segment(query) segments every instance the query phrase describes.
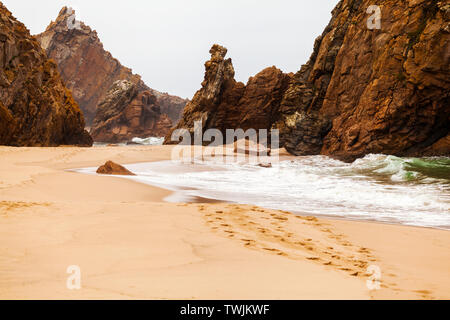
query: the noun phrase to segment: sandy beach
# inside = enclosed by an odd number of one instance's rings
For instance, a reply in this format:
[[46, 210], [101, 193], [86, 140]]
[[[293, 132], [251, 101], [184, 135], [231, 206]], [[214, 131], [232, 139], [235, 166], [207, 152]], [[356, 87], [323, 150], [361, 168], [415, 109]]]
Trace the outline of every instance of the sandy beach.
[[[53, 148], [22, 148], [0, 147], [0, 299], [450, 299], [450, 231], [375, 223], [320, 219], [252, 206], [226, 203], [168, 203], [163, 200], [172, 192], [116, 177], [88, 175], [67, 171], [76, 168], [99, 166], [109, 160], [122, 164], [157, 161], [170, 159], [172, 146], [131, 146], [86, 148], [69, 147]], [[81, 267], [82, 290], [70, 290], [66, 288], [67, 268], [72, 265]], [[380, 290], [370, 290], [366, 282], [375, 283], [368, 272], [375, 267], [381, 271]]]

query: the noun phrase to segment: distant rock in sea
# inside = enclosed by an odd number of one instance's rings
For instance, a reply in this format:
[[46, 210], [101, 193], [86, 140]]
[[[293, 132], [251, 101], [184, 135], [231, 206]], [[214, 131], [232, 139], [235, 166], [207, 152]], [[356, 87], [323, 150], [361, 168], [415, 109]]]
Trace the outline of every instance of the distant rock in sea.
[[111, 161], [107, 161], [104, 165], [100, 166], [97, 170], [97, 174], [112, 175], [124, 175], [132, 176], [136, 175], [124, 167], [118, 164]]
[[51, 23], [44, 32], [36, 36], [49, 56], [57, 62], [62, 76], [67, 85], [72, 91], [75, 99], [79, 104], [86, 118], [86, 122], [90, 126], [96, 116], [98, 107], [104, 100], [116, 81], [125, 80], [133, 83], [139, 94], [149, 92], [157, 98], [155, 104], [160, 106], [161, 116], [166, 114], [174, 124], [178, 121], [187, 100], [151, 89], [142, 81], [140, 76], [132, 73], [131, 69], [125, 67], [107, 51], [104, 48], [96, 32], [82, 22], [75, 20], [75, 11], [65, 6], [60, 12], [55, 22]]
[[114, 143], [131, 141], [134, 138], [146, 138], [150, 136], [164, 136], [172, 126], [172, 122], [166, 114], [161, 114], [160, 106], [157, 103], [157, 98], [149, 91], [140, 91], [137, 85], [127, 80], [120, 80], [115, 82], [106, 95], [105, 99], [99, 104], [96, 115], [91, 130], [91, 134], [95, 141], [102, 142], [112, 142]]
[[167, 114], [170, 119], [174, 125], [180, 120], [184, 109], [186, 105], [189, 101], [188, 99], [183, 99], [177, 96], [174, 96], [167, 93], [162, 93], [153, 89], [149, 90], [156, 96], [157, 100], [157, 104], [160, 106], [162, 114]]
[[73, 99], [70, 90], [66, 88], [59, 74], [56, 63], [48, 58], [38, 41], [30, 35], [29, 30], [10, 13], [0, 1], [0, 144], [14, 146], [47, 146], [70, 145], [92, 146], [92, 140], [88, 132], [84, 130], [85, 124], [83, 115], [77, 104]]
[[[201, 88], [187, 105], [176, 129], [186, 128], [193, 133], [194, 121], [203, 121], [203, 131], [214, 127], [222, 131], [227, 129], [272, 128], [280, 129], [280, 145], [295, 155], [311, 155], [324, 154], [348, 161], [373, 153], [380, 153], [401, 156], [450, 156], [450, 6], [444, 1], [427, 0], [417, 1], [392, 1], [381, 6], [381, 29], [368, 28], [368, 20], [372, 16], [366, 12], [373, 3], [368, 0], [341, 0], [332, 12], [332, 18], [322, 35], [316, 39], [313, 52], [309, 61], [292, 77], [273, 67], [264, 70], [254, 77], [245, 85], [234, 80], [234, 70], [230, 59], [225, 59], [227, 49], [215, 44], [211, 50], [211, 59], [205, 63], [205, 78]], [[164, 143], [177, 143], [172, 141], [169, 132]]]

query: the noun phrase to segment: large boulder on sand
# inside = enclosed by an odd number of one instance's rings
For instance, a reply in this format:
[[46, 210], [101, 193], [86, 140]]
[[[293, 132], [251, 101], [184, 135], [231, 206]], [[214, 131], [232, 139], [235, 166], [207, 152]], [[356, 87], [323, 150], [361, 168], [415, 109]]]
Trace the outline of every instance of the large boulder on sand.
[[97, 170], [97, 174], [114, 175], [124, 175], [132, 176], [136, 175], [124, 167], [118, 164], [111, 161], [107, 161], [104, 165], [100, 166]]

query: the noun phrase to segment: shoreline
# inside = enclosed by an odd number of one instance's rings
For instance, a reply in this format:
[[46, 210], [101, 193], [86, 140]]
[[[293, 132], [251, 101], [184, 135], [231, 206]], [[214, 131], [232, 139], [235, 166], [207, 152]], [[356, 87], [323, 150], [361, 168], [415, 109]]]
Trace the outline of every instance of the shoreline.
[[[18, 148], [0, 147], [0, 240], [3, 244], [0, 257], [0, 297], [6, 299], [238, 299], [449, 299], [450, 293], [447, 272], [450, 266], [450, 234], [444, 230], [378, 223], [303, 217], [286, 212], [230, 203], [209, 203], [177, 204], [161, 202], [171, 192], [127, 179], [115, 179], [85, 175], [64, 171], [73, 168], [92, 167], [110, 160], [126, 164], [165, 160], [170, 158], [171, 146], [128, 146], [124, 147], [73, 148]], [[79, 264], [83, 274], [83, 290], [70, 292], [65, 286], [67, 265]], [[371, 264], [378, 265], [382, 271], [381, 290], [369, 291], [365, 285], [369, 277], [366, 267]]]
[[[127, 180], [148, 186], [161, 189], [170, 192], [170, 195], [161, 199], [162, 202], [175, 204], [178, 203], [201, 204], [208, 203], [231, 204], [247, 206], [257, 206], [266, 210], [283, 211], [288, 211], [295, 215], [302, 216], [312, 216], [322, 220], [337, 221], [359, 222], [364, 223], [372, 224], [372, 223], [391, 226], [398, 226], [414, 228], [420, 228], [450, 232], [450, 228], [427, 226], [417, 226], [394, 222], [381, 221], [373, 219], [364, 219], [352, 218], [344, 216], [311, 213], [279, 209], [260, 206], [250, 203], [246, 204], [233, 201], [225, 200], [203, 196], [192, 196], [182, 195], [183, 190], [175, 190], [175, 188], [171, 189], [167, 186], [156, 184], [141, 182], [135, 180], [129, 176]], [[188, 198], [194, 198], [194, 201], [181, 201]], [[122, 178], [119, 176], [109, 175], [112, 178]], [[90, 174], [74, 171], [72, 171], [82, 174]], [[168, 198], [174, 199], [169, 202]], [[127, 165], [134, 164], [135, 163], [131, 163]]]
[[[190, 203], [226, 203], [259, 206], [268, 210], [285, 210], [301, 216], [308, 215], [327, 220], [352, 221], [412, 227], [450, 231], [449, 225], [429, 225], [409, 224], [403, 221], [385, 220], [370, 216], [353, 217], [348, 215], [341, 214], [318, 213], [288, 209], [275, 206], [271, 207], [255, 202], [239, 202], [239, 200], [231, 200], [224, 197], [209, 195], [207, 194], [213, 189], [204, 189], [187, 185], [180, 185], [146, 180], [144, 175], [137, 174], [136, 176], [125, 176], [121, 177], [149, 186], [159, 188], [169, 191], [171, 194], [162, 200], [171, 203], [187, 202]], [[202, 163], [201, 168], [193, 167], [186, 168], [182, 165], [172, 167], [167, 171], [173, 173], [174, 169], [176, 173], [187, 174], [194, 172], [208, 171], [212, 172], [219, 171], [226, 171], [229, 169], [217, 168], [214, 163]], [[143, 167], [135, 168], [135, 165], [155, 164], [157, 166], [149, 169], [156, 171], [160, 168], [167, 168], [169, 159], [162, 161], [158, 161], [131, 163], [121, 163], [133, 172], [138, 172]], [[84, 174], [96, 175], [96, 167], [90, 167], [88, 168], [79, 168], [68, 170]], [[287, 160], [293, 160], [292, 157]]]

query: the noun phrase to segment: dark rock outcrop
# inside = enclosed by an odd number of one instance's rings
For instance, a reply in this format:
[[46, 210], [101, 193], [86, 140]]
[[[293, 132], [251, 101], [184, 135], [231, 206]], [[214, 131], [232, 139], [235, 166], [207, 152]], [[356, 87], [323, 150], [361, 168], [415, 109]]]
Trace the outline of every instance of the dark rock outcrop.
[[139, 92], [149, 91], [157, 97], [157, 104], [161, 106], [162, 112], [168, 114], [172, 121], [177, 122], [186, 101], [178, 97], [163, 94], [150, 88], [142, 81], [140, 76], [132, 73], [131, 69], [125, 67], [107, 51], [103, 47], [97, 33], [83, 23], [75, 20], [75, 13], [72, 9], [64, 7], [60, 12], [55, 22], [51, 23], [43, 33], [39, 34], [37, 38], [49, 56], [57, 62], [62, 76], [73, 93], [75, 99], [79, 104], [86, 118], [87, 124], [91, 125], [97, 112], [97, 108], [101, 102], [105, 100], [106, 95], [116, 81], [121, 80], [126, 80], [135, 84]]
[[[436, 143], [446, 144], [450, 128], [450, 7], [448, 3], [431, 0], [385, 1], [381, 2], [381, 29], [369, 30], [366, 25], [369, 15], [365, 12], [374, 1], [345, 0], [339, 2], [332, 14], [332, 19], [322, 35], [316, 41], [314, 51], [308, 63], [301, 68], [285, 95], [280, 110], [282, 117], [276, 126], [281, 130], [282, 142], [288, 151], [296, 155], [319, 154], [331, 155], [349, 161], [370, 153], [383, 153], [401, 156], [435, 155], [431, 146]], [[440, 146], [436, 154], [442, 154], [444, 147]]]
[[0, 144], [15, 146], [44, 146], [73, 145], [92, 146], [92, 139], [84, 129], [84, 117], [77, 104], [73, 99], [70, 91], [65, 86], [58, 72], [56, 64], [53, 60], [49, 59], [41, 47], [38, 41], [31, 36], [28, 29], [21, 23], [14, 18], [4, 5], [0, 1]]
[[120, 80], [115, 82], [103, 101], [99, 104], [95, 118], [91, 130], [91, 134], [95, 141], [104, 142], [113, 142], [113, 143], [130, 141], [134, 137], [146, 138], [152, 136], [163, 136], [169, 131], [172, 126], [172, 122], [167, 115], [161, 113], [160, 107], [156, 104], [158, 99], [149, 91], [140, 91], [137, 85], [129, 81], [124, 80]]
[[111, 161], [107, 161], [104, 165], [100, 166], [97, 170], [97, 174], [110, 175], [123, 175], [134, 176], [136, 175], [124, 167], [118, 164]]
[[[193, 99], [187, 106], [178, 127], [192, 130], [194, 120], [203, 120], [204, 129], [214, 128], [221, 129], [252, 128], [257, 129], [269, 126], [280, 130], [280, 143], [293, 155], [309, 155], [324, 154], [348, 161], [372, 153], [382, 153], [400, 156], [449, 155], [450, 113], [450, 6], [447, 1], [425, 0], [388, 0], [379, 2], [381, 13], [381, 29], [368, 29], [367, 22], [370, 16], [367, 11], [374, 1], [364, 0], [341, 0], [332, 12], [332, 19], [321, 36], [317, 38], [311, 58], [292, 78], [273, 67], [265, 70], [250, 80], [247, 86], [234, 82], [234, 71], [230, 59], [225, 60], [226, 49], [216, 45], [211, 49], [212, 59], [206, 63], [205, 80]], [[165, 143], [170, 143], [168, 134]]]
[[[251, 78], [246, 85], [234, 79], [234, 70], [231, 59], [225, 59], [227, 49], [216, 44], [210, 49], [211, 59], [205, 63], [205, 76], [202, 87], [185, 107], [182, 119], [174, 129], [188, 129], [193, 133], [194, 122], [202, 120], [203, 131], [213, 128], [221, 130], [225, 137], [226, 129], [270, 129], [273, 123], [278, 117], [278, 109], [284, 93], [290, 82], [291, 76], [274, 67], [267, 68]], [[171, 131], [166, 137], [165, 144], [178, 143], [171, 140]]]

